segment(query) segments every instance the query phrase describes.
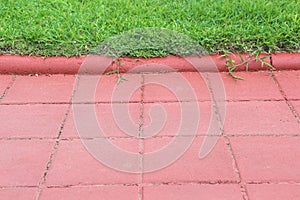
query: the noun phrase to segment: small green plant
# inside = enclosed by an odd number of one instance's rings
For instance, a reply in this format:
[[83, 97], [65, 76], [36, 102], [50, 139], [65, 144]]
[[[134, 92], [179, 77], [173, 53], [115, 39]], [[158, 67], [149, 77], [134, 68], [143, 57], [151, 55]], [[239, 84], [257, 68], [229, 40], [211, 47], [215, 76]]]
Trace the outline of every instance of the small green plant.
[[106, 73], [106, 75], [118, 74], [117, 75], [117, 84], [119, 84], [123, 82], [123, 81], [127, 81], [127, 79], [126, 79], [121, 75], [120, 71], [120, 67], [122, 64], [123, 63], [119, 61], [119, 60], [117, 60], [116, 65], [117, 65], [117, 69], [112, 70]]
[[233, 60], [229, 55], [233, 53], [225, 53], [221, 56], [226, 58], [225, 64], [228, 70], [228, 74], [234, 78], [236, 79], [243, 80], [245, 78], [235, 75], [234, 72], [238, 67], [245, 65], [246, 71], [250, 70], [249, 69], [249, 62], [254, 60], [256, 62], [260, 62], [262, 67], [264, 66], [268, 66], [271, 70], [275, 70], [275, 68], [269, 63], [265, 61], [266, 59], [270, 58], [270, 55], [264, 56], [260, 58], [259, 55], [261, 54], [258, 52], [252, 52], [244, 60], [243, 56], [239, 53], [237, 53], [239, 57], [240, 61], [240, 63], [238, 64], [236, 64], [235, 60]]

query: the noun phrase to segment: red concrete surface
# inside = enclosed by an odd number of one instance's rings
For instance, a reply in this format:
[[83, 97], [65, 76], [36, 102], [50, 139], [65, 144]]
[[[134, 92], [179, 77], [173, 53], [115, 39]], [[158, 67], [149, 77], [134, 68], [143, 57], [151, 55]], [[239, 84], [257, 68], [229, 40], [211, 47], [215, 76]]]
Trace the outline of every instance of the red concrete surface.
[[[223, 138], [219, 138], [216, 145], [210, 154], [205, 158], [200, 160], [198, 156], [201, 145], [203, 142], [203, 137], [197, 137], [194, 141], [190, 148], [185, 152], [183, 157], [179, 159], [170, 166], [164, 169], [155, 172], [144, 174], [143, 181], [147, 183], [174, 182], [174, 183], [199, 182], [233, 182], [238, 180], [233, 167], [230, 155]], [[145, 141], [145, 153], [147, 153], [158, 150], [164, 147], [169, 142], [169, 138], [153, 138]]]
[[300, 87], [298, 87], [298, 86], [300, 82], [300, 71], [283, 71], [281, 72], [273, 72], [280, 86], [284, 92], [286, 96], [286, 98], [291, 99], [300, 99]]
[[[135, 174], [130, 174], [116, 171], [104, 165], [98, 161], [91, 155], [89, 153], [79, 139], [67, 141], [62, 141], [59, 148], [50, 168], [46, 183], [48, 186], [73, 185], [86, 184], [84, 185], [105, 184], [137, 184], [139, 180], [139, 176]], [[139, 153], [139, 144], [137, 140], [133, 139], [116, 139], [111, 141], [116, 145], [128, 151], [135, 152]]]
[[290, 109], [287, 104], [283, 101], [254, 101], [246, 102], [231, 102], [227, 103], [227, 107], [224, 128], [226, 134], [231, 135], [292, 135], [299, 134], [300, 129], [300, 125]]
[[[12, 83], [13, 75], [0, 75], [0, 87], [3, 97], [0, 102], [0, 199], [46, 200], [51, 199], [120, 199], [124, 200], [179, 199], [247, 199], [251, 200], [270, 199], [297, 199], [300, 192], [300, 161], [300, 117], [300, 92], [297, 88], [299, 72], [295, 71], [273, 72], [274, 76], [268, 72], [237, 72], [237, 75], [244, 77], [244, 81], [234, 80], [224, 72], [220, 74], [227, 98], [224, 103], [226, 107], [224, 127], [219, 115], [224, 116], [218, 95], [215, 102], [210, 97], [208, 88], [203, 79], [198, 73], [164, 73], [124, 74], [128, 80], [116, 86], [116, 75], [106, 76], [94, 91], [89, 88], [80, 88], [87, 94], [71, 102], [71, 93], [78, 94], [78, 88], [74, 87], [76, 77], [72, 75], [28, 76], [16, 75], [16, 80]], [[90, 144], [100, 140], [105, 140], [127, 153], [138, 156], [137, 163], [132, 163], [145, 170], [161, 161], [172, 159], [173, 163], [150, 173], [130, 173], [118, 171], [97, 160], [95, 155], [90, 154], [83, 142]], [[173, 154], [180, 146], [174, 148], [166, 155], [150, 162], [149, 154], [164, 151], [174, 141], [179, 145], [191, 140], [195, 128], [196, 136], [191, 144], [177, 160]], [[88, 114], [91, 107], [95, 108], [97, 121], [105, 134], [103, 139], [94, 133], [94, 119]], [[178, 77], [185, 77], [197, 98], [192, 100], [187, 92], [187, 86], [178, 85]], [[161, 80], [168, 84], [183, 97], [180, 102], [169, 92], [159, 85]], [[123, 157], [118, 157], [109, 149], [104, 149], [99, 146], [99, 152], [114, 161], [122, 161]], [[81, 140], [77, 134], [76, 125], [83, 125], [87, 138]], [[194, 112], [198, 107], [200, 112], [200, 126], [196, 128]], [[201, 149], [209, 149], [209, 154], [200, 160], [199, 153]], [[219, 136], [207, 136], [207, 131], [211, 126]], [[175, 136], [184, 121], [183, 136]], [[80, 80], [92, 81], [98, 76], [85, 76]], [[217, 124], [211, 125], [211, 116], [216, 116]], [[205, 77], [212, 81], [213, 74], [205, 73]], [[188, 109], [187, 115], [183, 118], [181, 109]], [[129, 136], [122, 128], [121, 124], [129, 129]], [[116, 99], [111, 99], [113, 92], [117, 92]], [[156, 83], [155, 88], [146, 83]], [[129, 166], [126, 161], [120, 165]], [[160, 111], [153, 109], [160, 106]], [[166, 122], [161, 122], [166, 115]], [[155, 136], [153, 130], [158, 130]], [[136, 136], [147, 137], [142, 139]], [[2, 92], [7, 88], [6, 94]]]
[[[205, 82], [203, 78], [201, 73], [184, 72], [182, 73], [173, 73], [165, 74], [163, 80], [160, 74], [144, 74], [144, 83], [145, 85], [143, 102], [155, 102], [160, 101], [164, 102], [175, 101], [181, 101], [210, 100], [210, 93], [208, 87]], [[187, 90], [185, 86], [192, 85], [191, 90]], [[184, 83], [185, 85], [180, 84]]]
[[74, 85], [75, 80], [75, 76], [55, 75], [53, 76], [42, 76], [38, 77], [34, 76], [30, 77], [31, 76], [18, 76], [12, 86], [7, 93], [3, 99], [2, 103], [34, 103], [38, 102], [54, 103], [70, 102], [70, 99]]
[[270, 72], [253, 72], [249, 73], [245, 72], [237, 72], [233, 74], [245, 79], [243, 80], [234, 79], [226, 73], [220, 73], [225, 87], [226, 95], [226, 99], [231, 101], [254, 100], [284, 100], [277, 86], [274, 81], [270, 75]]
[[300, 138], [298, 137], [288, 137], [236, 137], [230, 138], [231, 143], [233, 150], [242, 178], [246, 181], [252, 181], [256, 182], [267, 181], [286, 182], [293, 181], [300, 182], [300, 160], [295, 158], [297, 158], [300, 156], [300, 150], [299, 146]]
[[35, 140], [30, 141], [28, 140], [1, 140], [0, 143], [1, 147], [0, 156], [0, 178], [1, 176], [0, 183], [1, 186], [38, 186], [39, 182], [43, 175], [44, 170], [46, 166], [53, 147], [55, 142], [54, 140], [47, 140], [43, 141]]
[[[131, 135], [137, 136], [139, 131], [140, 117], [140, 112], [141, 106], [139, 103], [121, 104], [118, 103], [114, 104], [96, 104], [98, 105], [90, 104], [81, 104], [77, 106], [84, 112], [87, 108], [91, 107], [95, 107], [96, 112], [96, 116], [100, 127], [106, 137], [127, 137]], [[65, 139], [66, 138], [77, 138], [81, 137], [77, 131], [76, 122], [74, 119], [74, 108], [73, 106], [66, 120], [63, 130], [61, 134], [61, 138]], [[118, 114], [118, 112], [113, 112], [124, 108], [129, 112], [126, 114]], [[118, 125], [116, 121], [114, 120], [117, 116], [123, 123]], [[87, 133], [84, 137], [93, 137], [92, 133]], [[132, 127], [127, 127], [122, 124], [132, 124]], [[89, 121], [86, 121], [88, 127]], [[84, 119], [78, 118], [79, 121]]]
[[42, 191], [40, 198], [42, 200], [65, 200], [69, 199], [72, 200], [81, 200], [83, 199], [88, 200], [103, 199], [107, 200], [126, 199], [137, 199], [138, 197], [138, 190], [136, 186], [124, 186], [126, 187], [118, 186], [107, 186], [101, 187], [93, 186], [91, 187], [82, 187], [60, 188], [47, 188]]
[[4, 188], [0, 189], [0, 195], [2, 199], [7, 199], [7, 200], [11, 199], [16, 200], [25, 200], [34, 199], [36, 194], [37, 188]]
[[[213, 109], [211, 102], [173, 102], [171, 103], [163, 103], [159, 104], [161, 109], [165, 110], [165, 117], [162, 117], [160, 112], [155, 112], [153, 111], [157, 105], [156, 103], [150, 103], [144, 104], [143, 109], [143, 124], [144, 128], [142, 133], [145, 137], [152, 136], [156, 132], [155, 136], [174, 136], [178, 134], [189, 135], [201, 135], [203, 136], [207, 134], [209, 125], [213, 117], [211, 113]], [[182, 112], [186, 111], [188, 112], [192, 109], [194, 109], [194, 106], [198, 106], [199, 111], [200, 115], [197, 120], [198, 120], [198, 128], [196, 132], [192, 132], [192, 127], [194, 123], [193, 120], [189, 120], [183, 121], [182, 118]], [[151, 125], [155, 119], [160, 119], [161, 126], [161, 130], [158, 130], [151, 126]], [[180, 129], [182, 123], [184, 123], [184, 128]], [[219, 135], [218, 133], [213, 135]]]
[[38, 104], [40, 105], [0, 105], [0, 119], [1, 123], [0, 130], [0, 138], [53, 138], [57, 137], [59, 132], [67, 110], [67, 105], [58, 105], [50, 104], [44, 105]]
[[[113, 102], [141, 102], [141, 92], [142, 78], [140, 74], [124, 74], [122, 75], [125, 80], [120, 84], [117, 83], [118, 78], [116, 73], [111, 75], [107, 75], [97, 76], [93, 75], [87, 76], [79, 76], [80, 79], [77, 83], [77, 89], [74, 97], [72, 101], [74, 103], [84, 103], [91, 102], [89, 103], [98, 102], [102, 103]], [[91, 88], [95, 87], [95, 90], [91, 91], [86, 91], [86, 87]], [[130, 88], [130, 91], [127, 89]]]
[[243, 200], [242, 196], [240, 192], [239, 185], [235, 184], [224, 184], [222, 185], [205, 184], [201, 185], [171, 185], [153, 186], [149, 186], [144, 188], [144, 194], [145, 200], [162, 200], [166, 199], [179, 200], [183, 199], [194, 200], [203, 199], [218, 200], [222, 199]]
[[284, 199], [295, 200], [299, 199], [300, 193], [300, 185], [298, 184], [286, 183], [283, 183], [279, 184], [251, 184], [247, 185], [247, 189], [249, 194], [249, 198], [251, 199], [260, 200], [270, 199], [275, 200], [280, 200]]

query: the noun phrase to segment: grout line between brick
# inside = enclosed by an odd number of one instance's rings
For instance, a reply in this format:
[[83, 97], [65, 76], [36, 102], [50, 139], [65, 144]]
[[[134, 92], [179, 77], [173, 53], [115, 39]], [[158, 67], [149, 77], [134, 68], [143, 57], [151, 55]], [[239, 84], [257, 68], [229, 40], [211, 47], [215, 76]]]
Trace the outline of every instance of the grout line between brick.
[[[215, 181], [196, 181], [182, 182], [178, 181], [174, 182], [155, 182], [143, 183], [143, 187], [145, 186], [147, 187], [152, 186], [171, 185], [169, 186], [176, 185], [224, 185], [239, 184], [239, 182], [237, 181], [231, 181], [227, 180], [223, 181], [217, 180]], [[46, 187], [49, 188], [63, 188], [82, 187], [94, 187], [121, 186], [126, 186], [124, 187], [133, 186], [138, 186], [141, 184], [130, 183], [126, 183], [120, 184], [122, 183], [117, 183], [115, 184], [85, 184], [67, 185], [51, 185]]]
[[239, 180], [238, 183], [240, 187], [240, 191], [244, 200], [249, 200], [248, 193], [246, 189], [246, 185], [243, 181], [238, 167], [237, 162], [233, 153], [232, 147], [229, 139], [225, 132], [224, 132], [222, 119], [220, 111], [215, 97], [214, 92], [212, 88], [211, 82], [207, 74], [205, 74], [206, 83], [211, 95], [212, 100], [213, 104], [214, 112], [216, 113], [217, 119], [219, 123], [219, 126], [221, 130], [221, 135], [224, 139], [231, 158], [232, 164], [232, 166]]
[[276, 78], [274, 74], [271, 71], [271, 77], [272, 77], [280, 92], [284, 99], [290, 110], [294, 116], [298, 123], [300, 123], [300, 116], [299, 114], [294, 107], [290, 101], [287, 97], [284, 91], [279, 82]]
[[[155, 182], [143, 183], [143, 186], [149, 187], [154, 186], [170, 186], [191, 185], [237, 185], [241, 182], [237, 181], [230, 181], [222, 180], [224, 181], [217, 180], [215, 181], [197, 181], [177, 182], [179, 181], [173, 182]], [[49, 185], [44, 187], [49, 188], [67, 188], [86, 187], [116, 187], [120, 186], [129, 187], [135, 187], [139, 185], [140, 184], [132, 183], [117, 183], [115, 184], [85, 184], [63, 185]], [[249, 185], [272, 185], [287, 184], [300, 185], [300, 180], [298, 181], [270, 181], [266, 180], [262, 181], [257, 181], [253, 180], [255, 181], [246, 181], [245, 183]], [[15, 186], [0, 186], [0, 189], [12, 188], [38, 188], [38, 186], [24, 185], [17, 185]]]
[[[71, 105], [69, 104], [76, 105], [85, 105], [112, 104], [121, 104], [140, 103], [140, 101], [132, 101], [128, 102], [120, 101], [115, 101], [111, 102], [107, 101], [102, 101], [104, 102], [14, 102], [8, 103], [10, 102], [1, 103], [0, 101], [0, 106], [19, 105]], [[211, 100], [184, 100], [180, 101], [172, 100], [165, 100], [167, 101], [161, 100], [157, 100], [159, 101], [151, 101], [143, 102], [143, 104], [163, 103], [191, 103], [198, 102], [200, 103], [211, 102]], [[253, 99], [249, 100], [243, 99], [239, 99], [241, 100], [226, 100], [224, 101], [229, 103], [242, 102], [280, 102], [287, 101], [284, 99]], [[292, 99], [290, 100], [296, 101], [300, 101], [300, 99]]]
[[[275, 134], [249, 134], [237, 135], [231, 134], [227, 134], [225, 135], [229, 138], [236, 137], [300, 137], [300, 134], [279, 134], [273, 135]], [[109, 137], [102, 137], [84, 138], [76, 137], [60, 138], [60, 141], [65, 141], [82, 140], [80, 139], [87, 140], [91, 140], [103, 138], [112, 139], [112, 140], [117, 139], [134, 139], [137, 137], [129, 136], [113, 136]], [[48, 137], [42, 138], [37, 137], [23, 138], [14, 137], [12, 138], [0, 138], [0, 141], [20, 140], [57, 140], [56, 136], [55, 138]], [[188, 137], [194, 137], [191, 135], [184, 135], [180, 136], [168, 135], [161, 135], [157, 136], [153, 136], [152, 138], [168, 138], [181, 137], [179, 138]], [[205, 135], [196, 135], [195, 138], [200, 137], [218, 137], [221, 135], [209, 135], [211, 136]]]
[[248, 191], [247, 193], [246, 185], [245, 181], [243, 181], [236, 159], [234, 155], [233, 150], [231, 145], [230, 140], [226, 134], [224, 133], [223, 137], [225, 140], [227, 148], [230, 154], [232, 160], [232, 164], [236, 174], [237, 175], [239, 180], [240, 190], [242, 194], [244, 200], [249, 200]]
[[144, 141], [142, 137], [141, 137], [143, 133], [144, 118], [143, 120], [144, 110], [144, 76], [145, 75], [141, 74], [141, 94], [140, 105], [140, 109], [139, 128], [139, 136], [138, 134], [139, 142], [139, 151], [140, 155], [139, 166], [139, 171], [140, 171], [139, 175], [138, 194], [138, 200], [143, 200], [143, 190], [144, 192], [143, 183], [143, 173], [144, 165], [143, 167], [144, 161], [144, 156], [143, 158], [144, 150]]
[[271, 185], [286, 184], [293, 184], [300, 185], [300, 181], [269, 181], [266, 180], [262, 181], [247, 181], [246, 183], [250, 185]]
[[[36, 195], [35, 200], [39, 200], [40, 196], [42, 190], [45, 186], [47, 176], [52, 165], [52, 162], [57, 152], [60, 142], [61, 138], [60, 138], [65, 124], [71, 109], [71, 103], [68, 107], [63, 120], [61, 124], [60, 129], [56, 138], [56, 141], [52, 150], [51, 154], [47, 163], [46, 168], [38, 186], [38, 190]], [[74, 94], [74, 91], [69, 99], [71, 100]]]
[[0, 189], [8, 189], [23, 188], [39, 188], [35, 185], [15, 185], [13, 186], [0, 186]]
[[1, 95], [0, 98], [0, 103], [1, 101], [5, 96], [8, 92], [9, 90], [13, 85], [15, 81], [17, 76], [15, 74], [12, 78], [12, 79], [7, 86], [4, 91]]

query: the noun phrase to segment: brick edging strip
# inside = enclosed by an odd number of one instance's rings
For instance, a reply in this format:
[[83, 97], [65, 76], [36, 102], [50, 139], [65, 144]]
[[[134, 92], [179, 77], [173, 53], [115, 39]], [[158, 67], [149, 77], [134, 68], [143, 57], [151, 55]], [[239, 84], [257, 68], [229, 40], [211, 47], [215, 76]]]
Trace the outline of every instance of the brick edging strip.
[[[49, 57], [45, 58], [38, 56], [29, 56], [7, 55], [0, 55], [0, 74], [22, 74], [20, 75], [29, 74], [77, 74], [80, 67], [87, 56], [75, 57]], [[148, 71], [152, 72], [161, 70], [159, 66], [168, 66], [179, 72], [190, 71], [196, 71], [196, 69], [182, 57], [168, 56], [169, 57], [157, 58], [151, 58], [147, 59], [143, 58], [120, 58], [121, 67], [120, 68], [121, 72], [127, 72], [138, 66], [143, 66], [142, 71]], [[300, 52], [298, 53], [273, 53], [267, 58], [264, 61], [273, 65], [276, 70], [300, 70]], [[225, 66], [226, 58], [216, 54], [208, 55], [216, 65], [219, 71], [227, 71], [227, 67]], [[252, 59], [248, 64], [249, 71], [269, 70], [269, 66], [261, 66], [261, 63]], [[230, 57], [234, 60], [236, 65], [238, 65], [242, 62], [240, 56], [236, 54], [231, 54]], [[246, 67], [245, 64], [239, 66], [235, 71], [245, 71]], [[110, 65], [112, 66], [105, 66], [106, 71], [114, 70], [116, 66]], [[245, 61], [249, 56], [249, 54], [241, 54]], [[260, 54], [260, 58], [266, 56], [266, 54]]]

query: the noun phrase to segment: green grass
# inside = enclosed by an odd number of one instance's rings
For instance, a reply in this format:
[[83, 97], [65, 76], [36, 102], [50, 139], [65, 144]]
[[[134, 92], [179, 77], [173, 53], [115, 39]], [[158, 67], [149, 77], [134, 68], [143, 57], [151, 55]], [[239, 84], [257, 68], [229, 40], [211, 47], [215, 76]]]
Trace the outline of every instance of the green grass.
[[[0, 0], [0, 53], [43, 55], [64, 55], [69, 56], [87, 54], [110, 37], [132, 29], [150, 27], [164, 28], [177, 31], [188, 36], [197, 42], [210, 53], [245, 51], [258, 51], [262, 52], [279, 51], [299, 51], [300, 37], [300, 0], [51, 0]], [[170, 54], [169, 50], [149, 51], [144, 52], [138, 49], [128, 54], [145, 56]]]

